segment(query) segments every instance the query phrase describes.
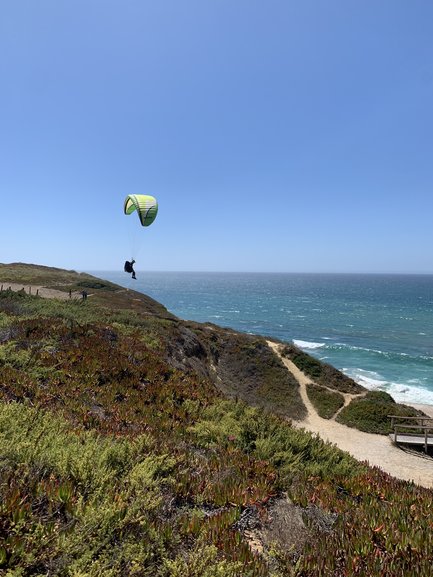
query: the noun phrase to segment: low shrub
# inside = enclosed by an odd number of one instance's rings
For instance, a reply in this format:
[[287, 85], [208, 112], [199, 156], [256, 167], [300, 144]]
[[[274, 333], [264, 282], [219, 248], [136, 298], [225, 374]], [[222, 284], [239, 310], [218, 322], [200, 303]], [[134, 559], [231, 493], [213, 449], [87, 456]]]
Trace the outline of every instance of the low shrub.
[[344, 399], [343, 395], [337, 392], [330, 391], [329, 389], [313, 384], [309, 384], [307, 387], [308, 396], [320, 417], [327, 419], [332, 418], [335, 414], [344, 404]]
[[334, 446], [302, 430], [293, 428], [280, 418], [251, 407], [241, 402], [221, 401], [205, 409], [201, 418], [191, 429], [200, 444], [205, 447], [228, 446], [233, 445], [255, 458], [271, 463], [279, 473], [281, 488], [287, 489], [287, 481], [295, 471], [322, 477], [337, 475], [353, 475], [362, 468], [354, 459]]
[[110, 283], [100, 281], [95, 279], [96, 280], [84, 280], [77, 283], [76, 286], [79, 288], [83, 288], [100, 290], [111, 291], [117, 291], [118, 287]]
[[[163, 538], [152, 524], [155, 513], [161, 508], [162, 496], [171, 482], [170, 476], [175, 464], [175, 458], [156, 453], [153, 440], [148, 434], [132, 439], [103, 437], [92, 431], [74, 429], [67, 422], [44, 411], [18, 403], [0, 403], [0, 492], [2, 499], [0, 511], [0, 571], [10, 569], [9, 575], [109, 575], [131, 574], [128, 569], [137, 562], [155, 575], [162, 562], [165, 548]], [[105, 573], [103, 567], [112, 567], [112, 572]]]
[[317, 359], [305, 353], [293, 344], [289, 344], [283, 348], [282, 354], [291, 360], [297, 367], [318, 384], [323, 385], [344, 393], [358, 394], [366, 391], [363, 387], [334, 367]]
[[279, 358], [268, 345], [264, 338], [220, 329], [210, 331], [196, 330], [196, 334], [207, 340], [210, 351], [216, 346], [218, 355], [213, 362], [218, 376], [215, 380], [215, 384], [225, 395], [238, 398], [254, 406], [259, 407], [278, 415], [302, 421], [306, 414], [306, 410], [301, 398], [298, 383]]
[[422, 413], [409, 406], [397, 404], [387, 392], [375, 391], [369, 391], [364, 397], [356, 398], [352, 400], [350, 404], [341, 411], [337, 417], [337, 421], [343, 424], [366, 432], [380, 434], [388, 434], [392, 432], [390, 415], [409, 416], [416, 416]]

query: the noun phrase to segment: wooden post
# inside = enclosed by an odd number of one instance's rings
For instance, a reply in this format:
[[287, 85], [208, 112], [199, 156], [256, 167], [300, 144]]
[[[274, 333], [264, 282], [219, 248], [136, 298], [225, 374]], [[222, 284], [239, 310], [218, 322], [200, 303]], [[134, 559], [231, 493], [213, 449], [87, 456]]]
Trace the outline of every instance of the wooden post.
[[394, 416], [391, 416], [391, 428], [395, 429], [394, 430], [394, 443], [398, 442], [397, 441], [397, 435], [395, 423], [394, 418]]
[[428, 441], [427, 430], [427, 426], [425, 429], [425, 452], [427, 455], [428, 451]]

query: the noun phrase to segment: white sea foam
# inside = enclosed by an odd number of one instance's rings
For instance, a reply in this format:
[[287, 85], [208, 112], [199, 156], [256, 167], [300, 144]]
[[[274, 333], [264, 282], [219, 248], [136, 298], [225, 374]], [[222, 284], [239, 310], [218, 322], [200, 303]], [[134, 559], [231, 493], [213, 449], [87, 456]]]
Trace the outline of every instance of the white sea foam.
[[389, 383], [380, 376], [377, 372], [373, 371], [368, 371], [363, 369], [355, 368], [343, 368], [342, 371], [343, 372], [352, 378], [357, 382], [370, 390], [386, 390]]
[[301, 340], [298, 340], [294, 339], [293, 342], [295, 345], [302, 349], [316, 349], [325, 346], [325, 343], [310, 342]]
[[419, 387], [410, 387], [403, 385], [395, 383], [391, 383], [388, 389], [389, 394], [398, 402], [405, 403], [409, 403], [424, 404], [433, 405], [433, 392], [423, 388]]
[[[402, 403], [416, 403], [433, 405], [433, 391], [427, 389], [420, 386], [416, 386], [388, 381], [382, 377], [376, 371], [369, 371], [357, 368], [343, 368], [342, 371], [369, 390], [385, 391], [391, 395], [395, 401]], [[412, 382], [420, 384], [418, 380], [413, 379]]]
[[[327, 346], [330, 348], [352, 351], [360, 351], [365, 352], [370, 354], [373, 353], [377, 355], [384, 356], [388, 358], [393, 357], [410, 357], [409, 353], [402, 352], [398, 352], [384, 351], [377, 349], [353, 345], [348, 345], [342, 342], [336, 342]], [[421, 358], [430, 359], [431, 357], [421, 357], [414, 357], [417, 359]]]

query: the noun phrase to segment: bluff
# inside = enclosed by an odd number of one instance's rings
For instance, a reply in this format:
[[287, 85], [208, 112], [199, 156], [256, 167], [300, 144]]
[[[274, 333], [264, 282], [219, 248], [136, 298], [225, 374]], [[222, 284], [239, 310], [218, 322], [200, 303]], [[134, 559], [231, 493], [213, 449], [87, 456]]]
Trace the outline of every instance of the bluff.
[[[11, 576], [47, 575], [199, 577], [365, 575], [429, 575], [433, 550], [429, 519], [432, 492], [389, 477], [301, 430], [291, 428], [290, 419], [302, 420], [305, 412], [297, 382], [262, 338], [214, 326], [180, 320], [151, 298], [89, 275], [54, 268], [17, 263], [0, 266], [0, 475], [0, 574]], [[356, 386], [289, 346], [285, 353], [333, 388]]]

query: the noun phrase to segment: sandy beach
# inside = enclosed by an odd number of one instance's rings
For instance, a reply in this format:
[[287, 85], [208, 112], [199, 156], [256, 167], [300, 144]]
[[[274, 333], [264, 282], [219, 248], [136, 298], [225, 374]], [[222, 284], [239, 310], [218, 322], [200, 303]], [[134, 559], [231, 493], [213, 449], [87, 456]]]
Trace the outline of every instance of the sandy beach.
[[405, 404], [414, 408], [422, 411], [429, 416], [433, 418], [433, 405], [419, 404], [409, 403], [405, 403]]

